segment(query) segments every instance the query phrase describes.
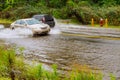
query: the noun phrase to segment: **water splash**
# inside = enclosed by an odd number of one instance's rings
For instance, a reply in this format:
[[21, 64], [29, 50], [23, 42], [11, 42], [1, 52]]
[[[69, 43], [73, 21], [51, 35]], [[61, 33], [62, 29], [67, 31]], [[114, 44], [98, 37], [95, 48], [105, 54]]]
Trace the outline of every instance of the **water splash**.
[[5, 27], [2, 25], [0, 25], [0, 29], [3, 29]]
[[[0, 38], [21, 38], [32, 37], [33, 35], [32, 31], [30, 29], [26, 28], [16, 28], [13, 30], [12, 30], [9, 28], [4, 28], [4, 26], [2, 25], [0, 25]], [[59, 27], [56, 27], [60, 25], [56, 24], [57, 25], [53, 28], [51, 28], [51, 32], [50, 30], [49, 34], [60, 34], [60, 32]]]
[[60, 34], [60, 30], [57, 28], [52, 28], [49, 34]]
[[23, 38], [28, 37], [33, 35], [31, 30], [26, 28], [27, 29], [23, 28], [24, 29], [20, 28], [16, 28], [15, 30], [11, 30], [10, 28], [3, 28], [5, 29], [1, 29], [0, 32], [0, 38]]

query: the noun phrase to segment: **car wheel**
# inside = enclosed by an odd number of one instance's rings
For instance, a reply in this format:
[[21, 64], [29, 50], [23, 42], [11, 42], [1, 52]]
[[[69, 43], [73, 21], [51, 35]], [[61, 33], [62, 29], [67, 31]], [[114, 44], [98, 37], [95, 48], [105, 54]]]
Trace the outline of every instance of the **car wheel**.
[[14, 30], [16, 28], [13, 27], [10, 29]]
[[33, 37], [36, 37], [37, 35], [38, 34], [33, 34]]

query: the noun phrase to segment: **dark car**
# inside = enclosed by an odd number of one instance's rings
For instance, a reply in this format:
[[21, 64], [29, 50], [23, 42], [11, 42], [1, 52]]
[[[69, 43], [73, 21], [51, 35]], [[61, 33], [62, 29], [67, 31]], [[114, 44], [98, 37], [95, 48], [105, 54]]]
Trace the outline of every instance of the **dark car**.
[[32, 17], [40, 21], [41, 21], [46, 24], [47, 24], [51, 27], [54, 27], [55, 26], [55, 22], [53, 17], [51, 15], [45, 14], [38, 14], [40, 15], [35, 15]]

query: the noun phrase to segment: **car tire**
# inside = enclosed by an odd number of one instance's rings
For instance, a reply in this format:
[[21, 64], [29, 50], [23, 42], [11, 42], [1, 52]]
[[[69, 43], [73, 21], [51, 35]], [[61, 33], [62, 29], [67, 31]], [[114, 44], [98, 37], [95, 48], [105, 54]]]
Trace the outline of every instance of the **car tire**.
[[10, 29], [14, 30], [16, 28], [13, 27]]
[[35, 37], [39, 34], [33, 34], [33, 37]]

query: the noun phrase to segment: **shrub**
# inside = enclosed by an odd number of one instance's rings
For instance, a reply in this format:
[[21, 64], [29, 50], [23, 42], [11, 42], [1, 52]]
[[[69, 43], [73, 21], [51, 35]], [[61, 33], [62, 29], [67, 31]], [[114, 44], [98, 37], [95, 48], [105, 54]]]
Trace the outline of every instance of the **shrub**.
[[108, 18], [109, 22], [109, 24], [116, 25], [118, 26], [120, 23], [120, 6], [118, 7], [108, 7], [108, 9], [106, 10], [108, 10], [106, 14], [106, 18]]
[[15, 51], [13, 49], [6, 47], [1, 47], [0, 45], [0, 76], [3, 77], [9, 76], [11, 71], [12, 71], [13, 66], [14, 68], [15, 56]]

